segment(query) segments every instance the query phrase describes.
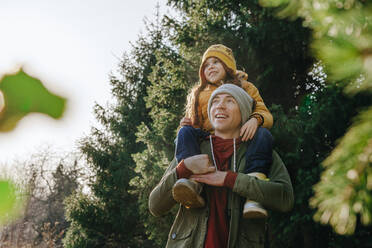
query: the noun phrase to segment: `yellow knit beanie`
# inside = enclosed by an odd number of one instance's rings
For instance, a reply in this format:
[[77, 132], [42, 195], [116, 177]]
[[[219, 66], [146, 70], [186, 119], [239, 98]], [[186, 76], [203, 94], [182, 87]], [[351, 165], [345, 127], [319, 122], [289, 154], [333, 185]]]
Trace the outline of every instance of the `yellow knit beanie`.
[[217, 44], [210, 46], [203, 55], [202, 60], [199, 71], [199, 75], [201, 82], [205, 82], [206, 80], [204, 75], [203, 66], [206, 60], [211, 57], [215, 57], [221, 60], [228, 68], [232, 70], [232, 71], [235, 76], [236, 70], [236, 64], [234, 56], [231, 49], [221, 44]]

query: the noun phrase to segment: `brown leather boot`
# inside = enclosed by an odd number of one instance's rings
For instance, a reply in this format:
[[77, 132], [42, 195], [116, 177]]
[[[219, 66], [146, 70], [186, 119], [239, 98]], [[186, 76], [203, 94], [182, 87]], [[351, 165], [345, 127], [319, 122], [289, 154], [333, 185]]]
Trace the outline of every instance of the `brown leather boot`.
[[178, 180], [177, 180], [172, 189], [172, 194], [175, 201], [178, 202], [183, 205], [187, 208], [200, 208], [205, 206], [205, 202], [203, 198], [199, 195], [201, 193], [202, 189], [202, 184], [195, 181], [183, 178]]
[[[250, 219], [255, 218], [266, 218], [268, 217], [268, 213], [267, 212], [258, 202], [247, 199], [245, 205], [244, 203], [243, 212], [243, 217], [246, 218]], [[254, 176], [261, 180], [265, 180], [266, 179], [266, 175], [262, 173], [257, 173], [249, 173], [248, 175]]]

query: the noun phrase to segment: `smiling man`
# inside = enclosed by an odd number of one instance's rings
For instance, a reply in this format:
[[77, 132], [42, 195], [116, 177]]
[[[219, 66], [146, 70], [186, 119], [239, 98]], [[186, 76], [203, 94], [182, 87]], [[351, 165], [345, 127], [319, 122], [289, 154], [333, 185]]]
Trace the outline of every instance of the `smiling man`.
[[[209, 111], [209, 118], [213, 126], [215, 131], [219, 137], [227, 139], [230, 138], [239, 138], [240, 131], [241, 130], [237, 128], [240, 127], [242, 119], [239, 106], [237, 102], [233, 96], [228, 93], [219, 93], [214, 96], [212, 100], [208, 105]], [[252, 106], [253, 102], [254, 101], [246, 97], [247, 106], [248, 105]], [[232, 85], [225, 85], [220, 91], [228, 87], [231, 88], [239, 88]]]
[[268, 209], [279, 211], [289, 211], [293, 204], [293, 190], [287, 170], [276, 152], [273, 152], [273, 162], [269, 174], [270, 181], [259, 180], [253, 176], [244, 174], [245, 160], [245, 152], [247, 148], [247, 143], [239, 141], [239, 134], [242, 123], [246, 118], [247, 113], [243, 108], [253, 100], [244, 90], [237, 86], [230, 84], [224, 84], [212, 93], [208, 105], [208, 115], [215, 132], [208, 140], [202, 143], [200, 147], [203, 154], [197, 155], [187, 158], [178, 164], [173, 160], [160, 182], [151, 193], [149, 199], [149, 209], [153, 215], [160, 216], [166, 213], [177, 203], [172, 196], [172, 188], [179, 178], [188, 178], [205, 184], [203, 191], [206, 201], [205, 207], [197, 208], [187, 208], [181, 205], [175, 220], [170, 231], [167, 247], [202, 247], [206, 248], [245, 247], [264, 247], [265, 219], [242, 219], [242, 210], [245, 198], [251, 199], [258, 202]]

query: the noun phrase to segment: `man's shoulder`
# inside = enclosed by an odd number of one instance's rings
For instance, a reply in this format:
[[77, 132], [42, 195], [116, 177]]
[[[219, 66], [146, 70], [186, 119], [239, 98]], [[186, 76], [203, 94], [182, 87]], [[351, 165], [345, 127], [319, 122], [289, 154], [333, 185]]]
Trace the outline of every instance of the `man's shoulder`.
[[280, 178], [284, 176], [288, 175], [287, 169], [283, 161], [279, 155], [274, 149], [272, 155], [273, 156], [273, 160], [272, 164], [270, 168], [269, 177], [272, 178]]
[[284, 166], [284, 164], [281, 158], [277, 152], [274, 149], [272, 153], [273, 161], [273, 165], [278, 166]]

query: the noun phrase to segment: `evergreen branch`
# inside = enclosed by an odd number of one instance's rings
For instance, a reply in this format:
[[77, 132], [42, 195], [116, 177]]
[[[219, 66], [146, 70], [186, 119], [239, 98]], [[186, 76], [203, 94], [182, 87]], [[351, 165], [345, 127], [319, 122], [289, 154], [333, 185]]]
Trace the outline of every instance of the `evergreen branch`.
[[371, 127], [372, 119], [372, 106], [366, 111], [361, 113], [355, 120], [353, 125], [327, 159], [322, 163], [326, 169], [322, 174], [320, 182], [314, 186], [315, 195], [310, 201], [311, 206], [319, 208], [313, 218], [324, 224], [329, 224], [334, 227], [335, 231], [340, 234], [353, 234], [357, 223], [358, 215], [360, 215], [362, 224], [366, 225], [371, 223], [372, 198], [371, 194], [372, 186], [372, 131]]

